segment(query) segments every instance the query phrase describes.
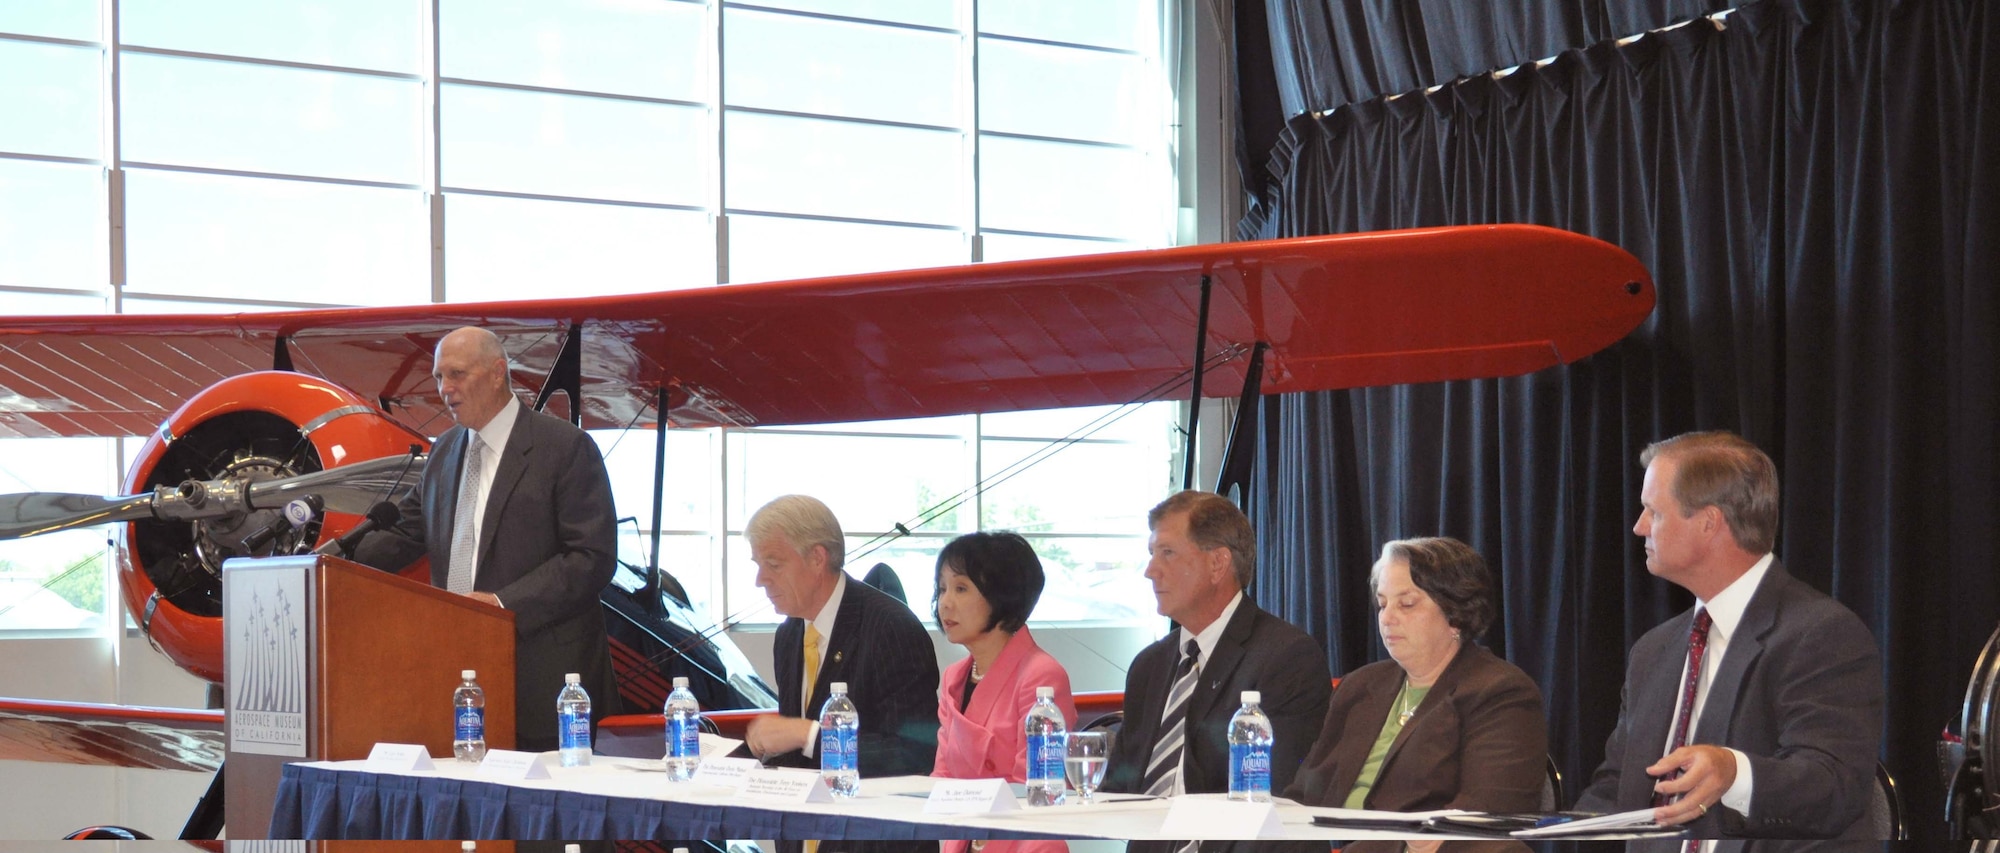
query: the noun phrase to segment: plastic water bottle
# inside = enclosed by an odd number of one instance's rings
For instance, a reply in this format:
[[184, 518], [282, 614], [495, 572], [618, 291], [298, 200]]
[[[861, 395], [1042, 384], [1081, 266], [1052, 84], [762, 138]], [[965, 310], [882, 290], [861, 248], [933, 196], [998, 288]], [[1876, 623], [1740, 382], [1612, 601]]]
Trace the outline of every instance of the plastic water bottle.
[[1270, 720], [1260, 709], [1261, 696], [1259, 691], [1247, 690], [1241, 693], [1242, 706], [1231, 718], [1228, 731], [1230, 755], [1228, 799], [1256, 802], [1269, 802], [1271, 798], [1271, 755], [1274, 736]]
[[557, 708], [559, 733], [560, 764], [564, 767], [584, 766], [590, 764], [591, 746], [591, 699], [581, 685], [579, 673], [567, 673], [565, 677], [565, 685], [557, 698]]
[[484, 721], [485, 696], [483, 690], [476, 682], [476, 671], [469, 669], [461, 671], [462, 681], [455, 690], [453, 696], [455, 722], [453, 752], [457, 761], [477, 763], [483, 760], [487, 750]]
[[687, 677], [674, 677], [673, 689], [666, 699], [664, 707], [666, 739], [666, 748], [664, 761], [668, 777], [672, 781], [687, 781], [692, 779], [700, 761], [700, 732], [701, 712], [697, 701], [689, 689]]
[[1066, 725], [1063, 715], [1053, 702], [1054, 690], [1053, 686], [1038, 686], [1036, 690], [1036, 700], [1027, 711], [1024, 722], [1026, 746], [1026, 785], [1029, 806], [1059, 805], [1063, 802], [1065, 793]]
[[858, 792], [858, 712], [846, 693], [846, 682], [833, 682], [830, 686], [830, 695], [820, 714], [820, 760], [823, 780], [832, 794], [838, 798], [853, 798]]

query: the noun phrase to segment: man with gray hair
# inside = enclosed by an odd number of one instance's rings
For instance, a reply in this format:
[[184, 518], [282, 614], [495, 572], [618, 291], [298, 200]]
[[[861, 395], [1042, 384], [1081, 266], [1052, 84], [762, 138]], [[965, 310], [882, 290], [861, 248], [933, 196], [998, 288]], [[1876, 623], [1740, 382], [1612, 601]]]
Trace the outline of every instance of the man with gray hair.
[[778, 715], [756, 718], [746, 734], [746, 748], [768, 764], [817, 767], [818, 729], [816, 718], [833, 682], [845, 682], [859, 716], [858, 769], [864, 777], [929, 773], [934, 766], [939, 722], [935, 706], [940, 675], [929, 634], [908, 606], [866, 584], [850, 579], [843, 570], [846, 538], [835, 516], [821, 501], [804, 495], [787, 495], [769, 502], [751, 517], [745, 531], [757, 569], [756, 582], [785, 620], [774, 636], [773, 663], [779, 690]]
[[1240, 704], [1240, 691], [1257, 689], [1274, 729], [1271, 775], [1272, 792], [1287, 787], [1317, 736], [1331, 696], [1331, 677], [1322, 647], [1305, 632], [1258, 607], [1245, 593], [1254, 574], [1255, 538], [1248, 518], [1236, 506], [1217, 494], [1189, 490], [1173, 495], [1149, 511], [1151, 557], [1145, 575], [1152, 582], [1159, 612], [1180, 626], [1138, 653], [1128, 670], [1124, 696], [1124, 723], [1107, 771], [1104, 790], [1165, 795], [1226, 792], [1228, 776], [1227, 723]]
[[1869, 630], [1847, 607], [1790, 576], [1773, 555], [1779, 512], [1778, 476], [1769, 457], [1751, 443], [1729, 432], [1697, 432], [1654, 443], [1639, 456], [1645, 470], [1635, 534], [1644, 538], [1647, 571], [1692, 592], [1697, 606], [1646, 633], [1630, 650], [1620, 718], [1607, 742], [1605, 759], [1576, 805], [1583, 811], [1626, 811], [1652, 807], [1660, 824], [1684, 824], [1696, 838], [1747, 837], [1864, 839], [1874, 837], [1867, 816], [1880, 744], [1884, 699], [1880, 654]]

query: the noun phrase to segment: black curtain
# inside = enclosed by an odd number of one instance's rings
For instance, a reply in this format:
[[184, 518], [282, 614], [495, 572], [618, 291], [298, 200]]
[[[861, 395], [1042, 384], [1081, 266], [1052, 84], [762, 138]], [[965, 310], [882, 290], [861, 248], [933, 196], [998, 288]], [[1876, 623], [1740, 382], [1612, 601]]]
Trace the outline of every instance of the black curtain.
[[[1260, 533], [1259, 602], [1321, 637], [1338, 672], [1381, 657], [1366, 574], [1381, 542], [1410, 535], [1456, 535], [1484, 552], [1497, 574], [1504, 617], [1487, 641], [1544, 687], [1555, 755], [1575, 791], [1596, 763], [1618, 712], [1625, 651], [1639, 634], [1692, 603], [1688, 594], [1646, 574], [1640, 542], [1632, 533], [1645, 443], [1692, 429], [1731, 428], [1768, 450], [1780, 467], [1784, 497], [1778, 550], [1789, 571], [1852, 607], [1873, 630], [1886, 660], [1885, 762], [1899, 780], [1918, 837], [1941, 834], [1942, 798], [1933, 749], [1940, 728], [1957, 714], [1971, 662], [2000, 614], [1996, 445], [2000, 320], [2000, 12], [1984, 0], [1767, 0], [1741, 7], [1718, 28], [1704, 20], [1620, 46], [1604, 42], [1500, 79], [1477, 76], [1435, 91], [1291, 118], [1269, 161], [1273, 183], [1241, 228], [1246, 236], [1288, 236], [1451, 224], [1529, 221], [1589, 234], [1629, 249], [1655, 274], [1660, 301], [1654, 314], [1622, 343], [1576, 364], [1523, 377], [1267, 398], [1252, 508]], [[1319, 69], [1280, 63], [1277, 78], [1305, 78]], [[1291, 3], [1271, 0], [1274, 33]]]

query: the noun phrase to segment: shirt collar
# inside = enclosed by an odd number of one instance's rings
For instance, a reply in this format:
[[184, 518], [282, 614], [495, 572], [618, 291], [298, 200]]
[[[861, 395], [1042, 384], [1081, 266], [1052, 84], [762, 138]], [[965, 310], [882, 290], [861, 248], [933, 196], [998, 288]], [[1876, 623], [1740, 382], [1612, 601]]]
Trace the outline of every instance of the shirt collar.
[[844, 571], [840, 571], [834, 589], [821, 609], [810, 621], [821, 636], [822, 648], [831, 638], [840, 604], [847, 584], [847, 577]]
[[1178, 648], [1184, 651], [1187, 640], [1191, 639], [1196, 642], [1201, 652], [1200, 663], [1204, 663], [1211, 658], [1215, 647], [1242, 600], [1244, 594], [1239, 590], [1216, 619], [1198, 633], [1189, 632], [1184, 626], [1180, 629]]
[[1712, 630], [1720, 632], [1724, 638], [1732, 636], [1755, 592], [1774, 560], [1774, 554], [1767, 553], [1747, 571], [1709, 601], [1698, 603], [1708, 611], [1713, 622]]
[[522, 407], [518, 399], [510, 393], [508, 401], [496, 415], [483, 427], [476, 431], [485, 447], [496, 454], [505, 450], [507, 443]]

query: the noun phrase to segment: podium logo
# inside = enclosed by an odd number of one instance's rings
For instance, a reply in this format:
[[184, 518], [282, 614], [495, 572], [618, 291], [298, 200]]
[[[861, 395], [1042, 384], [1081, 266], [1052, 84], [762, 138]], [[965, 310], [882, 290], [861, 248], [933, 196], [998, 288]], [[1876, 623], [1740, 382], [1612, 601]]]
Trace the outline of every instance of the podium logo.
[[229, 649], [225, 678], [229, 701], [229, 732], [233, 750], [299, 757], [305, 756], [305, 677], [306, 655], [304, 630], [305, 570], [285, 568], [225, 571], [225, 628]]

